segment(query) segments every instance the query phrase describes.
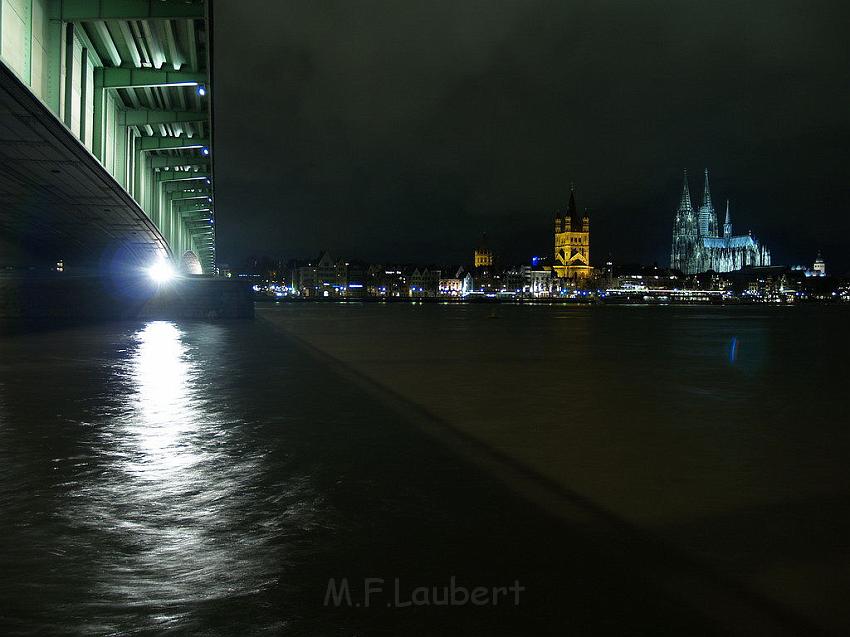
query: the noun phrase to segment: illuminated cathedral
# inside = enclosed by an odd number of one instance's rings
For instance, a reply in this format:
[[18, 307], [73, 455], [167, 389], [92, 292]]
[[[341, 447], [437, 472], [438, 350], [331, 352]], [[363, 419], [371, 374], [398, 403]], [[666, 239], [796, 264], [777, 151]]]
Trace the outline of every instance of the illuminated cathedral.
[[577, 211], [575, 197], [575, 188], [571, 187], [570, 197], [568, 207], [565, 212], [558, 210], [555, 215], [555, 226], [554, 230], [555, 244], [554, 248], [555, 254], [553, 269], [558, 278], [583, 279], [588, 277], [592, 271], [590, 264], [590, 221], [587, 211], [580, 215]]
[[708, 172], [706, 168], [702, 202], [698, 210], [694, 209], [690, 197], [686, 169], [680, 203], [675, 215], [670, 265], [672, 269], [677, 269], [689, 275], [710, 270], [717, 272], [725, 272], [739, 270], [748, 266], [770, 266], [770, 252], [749, 233], [745, 235], [733, 235], [729, 203], [727, 199], [725, 219], [721, 232], [710, 194]]

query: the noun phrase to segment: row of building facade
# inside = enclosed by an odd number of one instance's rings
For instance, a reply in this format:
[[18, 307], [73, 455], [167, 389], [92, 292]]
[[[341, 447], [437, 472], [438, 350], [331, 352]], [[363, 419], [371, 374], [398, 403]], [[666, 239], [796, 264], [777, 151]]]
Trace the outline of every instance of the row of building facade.
[[554, 267], [539, 260], [535, 263], [500, 269], [487, 260], [479, 261], [479, 266], [462, 266], [447, 268], [362, 263], [337, 259], [325, 251], [314, 261], [290, 262], [281, 281], [267, 280], [254, 286], [256, 290], [271, 296], [321, 300], [370, 298], [392, 300], [417, 299], [473, 300], [478, 299], [537, 299], [590, 298], [629, 302], [666, 301], [749, 300], [769, 302], [817, 299], [850, 301], [850, 291], [845, 278], [827, 277], [825, 263], [819, 255], [811, 267], [754, 266], [723, 273], [712, 271], [691, 275], [669, 268], [631, 264], [615, 265], [609, 261], [582, 279], [580, 286], [572, 279], [559, 276]]
[[478, 247], [474, 254], [474, 262], [480, 265], [443, 267], [388, 264], [371, 264], [334, 258], [329, 252], [323, 252], [315, 260], [291, 262], [286, 270], [285, 285], [287, 294], [308, 298], [369, 297], [400, 298], [461, 298], [473, 296], [510, 296], [543, 297], [559, 294], [569, 288], [569, 282], [558, 278], [554, 269], [543, 262], [500, 269], [494, 268], [492, 258], [481, 258], [487, 252]]

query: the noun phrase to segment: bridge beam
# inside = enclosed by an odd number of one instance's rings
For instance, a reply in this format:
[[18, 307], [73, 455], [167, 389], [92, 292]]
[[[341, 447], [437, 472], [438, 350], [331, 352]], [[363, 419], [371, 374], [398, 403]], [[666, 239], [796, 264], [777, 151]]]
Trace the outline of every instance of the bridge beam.
[[181, 217], [188, 219], [209, 219], [212, 211], [208, 208], [199, 208], [197, 209], [182, 210], [180, 209], [173, 209], [175, 213], [181, 215]]
[[193, 200], [170, 199], [171, 208], [179, 212], [186, 212], [209, 211], [212, 209], [211, 203], [205, 199], [203, 200]]
[[100, 0], [61, 0], [61, 19], [66, 22], [76, 21], [81, 22], [111, 20], [119, 20], [123, 21], [140, 20], [187, 18], [204, 18], [204, 6], [202, 2], [198, 2], [151, 0], [122, 0], [118, 2], [104, 2]]
[[210, 179], [208, 173], [204, 171], [195, 172], [187, 171], [169, 171], [156, 174], [156, 181], [159, 183], [166, 184], [176, 182], [202, 182], [206, 184], [209, 179]]
[[207, 76], [203, 73], [186, 72], [160, 69], [138, 68], [125, 68], [102, 68], [102, 88], [126, 88], [198, 86], [207, 82]]
[[211, 207], [210, 202], [206, 201], [198, 201], [192, 202], [176, 200], [168, 200], [172, 210], [180, 212], [185, 212], [210, 211]]
[[137, 126], [179, 123], [185, 123], [204, 122], [208, 121], [208, 114], [204, 112], [186, 111], [170, 111], [146, 109], [129, 109], [120, 112], [119, 121], [121, 125]]
[[194, 149], [200, 149], [208, 147], [209, 143], [209, 138], [188, 138], [182, 137], [178, 138], [172, 137], [141, 137], [138, 148], [144, 151]]
[[155, 156], [150, 158], [150, 164], [152, 168], [157, 169], [189, 166], [198, 167], [205, 170], [209, 170], [209, 159], [202, 156], [182, 156], [178, 157], [168, 156]]
[[209, 207], [187, 208], [183, 208], [172, 206], [171, 208], [173, 212], [185, 217], [204, 218], [209, 218], [212, 211]]
[[203, 200], [208, 202], [210, 198], [209, 194], [205, 193], [183, 192], [171, 192], [170, 197], [172, 202], [184, 201], [199, 200]]
[[205, 197], [211, 197], [212, 190], [203, 180], [180, 180], [172, 182], [163, 182], [161, 185], [165, 193], [173, 194], [178, 193], [195, 193], [203, 195]]

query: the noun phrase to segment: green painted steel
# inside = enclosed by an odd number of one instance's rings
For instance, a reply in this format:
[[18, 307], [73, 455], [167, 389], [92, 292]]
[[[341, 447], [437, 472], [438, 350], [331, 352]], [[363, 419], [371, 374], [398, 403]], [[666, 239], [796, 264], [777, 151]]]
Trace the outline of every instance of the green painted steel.
[[[175, 256], [192, 249], [197, 254], [205, 272], [215, 272], [214, 209], [207, 197], [213, 193], [212, 128], [209, 94], [213, 87], [209, 64], [212, 57], [208, 1], [200, 0], [0, 0], [0, 58], [96, 157], [119, 186], [127, 191], [162, 233]], [[190, 194], [201, 198], [193, 205]]]
[[199, 167], [209, 171], [209, 159], [200, 156], [196, 157], [183, 156], [179, 157], [165, 156], [156, 156], [151, 158], [151, 166], [156, 169], [190, 166]]
[[170, 86], [174, 87], [185, 86], [196, 86], [205, 84], [207, 80], [206, 74], [200, 73], [171, 71], [160, 69], [113, 68], [103, 68], [103, 88], [144, 88]]
[[130, 109], [120, 112], [121, 117], [119, 121], [123, 125], [147, 125], [200, 122], [204, 122], [208, 121], [208, 114], [204, 112], [188, 111], [164, 111], [149, 109]]
[[182, 18], [204, 18], [204, 2], [189, 2], [182, 0], [61, 0], [61, 16], [63, 21], [69, 22], [73, 21], [120, 20], [124, 21], [137, 20]]
[[171, 193], [171, 200], [175, 202], [177, 201], [196, 200], [201, 200], [207, 201], [211, 198], [207, 193], [182, 192]]
[[139, 147], [142, 151], [159, 150], [189, 150], [194, 149], [199, 150], [209, 146], [209, 139], [205, 138], [171, 137], [140, 137]]
[[205, 171], [161, 171], [157, 173], [155, 178], [157, 182], [165, 184], [165, 183], [178, 182], [191, 182], [200, 181], [205, 182], [210, 179], [209, 177], [209, 173]]
[[165, 192], [174, 194], [191, 193], [196, 193], [208, 197], [212, 197], [212, 189], [207, 186], [203, 180], [182, 180], [178, 181], [164, 183], [160, 182]]

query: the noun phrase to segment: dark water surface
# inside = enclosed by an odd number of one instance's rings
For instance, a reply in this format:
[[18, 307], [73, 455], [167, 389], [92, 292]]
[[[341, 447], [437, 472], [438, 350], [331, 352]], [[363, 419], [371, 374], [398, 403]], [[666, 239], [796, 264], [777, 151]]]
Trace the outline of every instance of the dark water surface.
[[[148, 322], [4, 332], [0, 342], [0, 628], [5, 633], [81, 634], [146, 633], [168, 629], [209, 634], [386, 635], [607, 634], [840, 633], [850, 626], [845, 600], [850, 592], [850, 478], [847, 406], [849, 313], [842, 308], [581, 308], [406, 305], [297, 305], [261, 308], [256, 322]], [[388, 607], [396, 577], [405, 601], [415, 586], [447, 586], [452, 575], [464, 587], [524, 585], [519, 605]], [[329, 577], [349, 579], [353, 602], [363, 601], [363, 578], [383, 578], [386, 592], [374, 595], [369, 608], [331, 608], [324, 604]]]

